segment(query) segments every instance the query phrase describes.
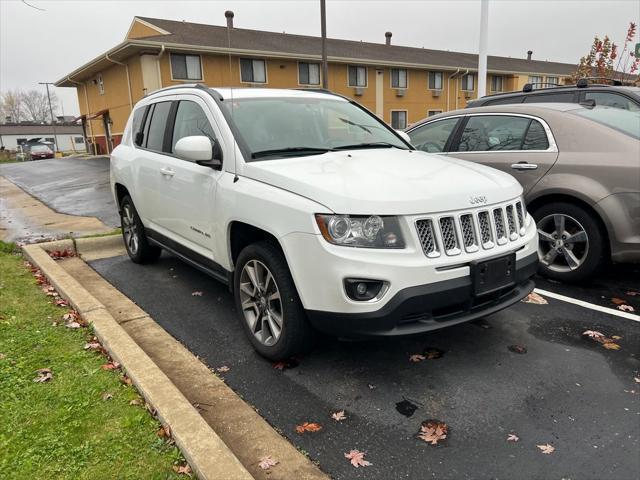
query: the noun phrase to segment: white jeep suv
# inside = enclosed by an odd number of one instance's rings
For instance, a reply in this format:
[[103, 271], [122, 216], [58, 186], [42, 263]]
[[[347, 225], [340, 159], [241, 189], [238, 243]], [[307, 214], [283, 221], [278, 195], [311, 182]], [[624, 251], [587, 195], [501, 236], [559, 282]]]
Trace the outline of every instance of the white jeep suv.
[[164, 249], [231, 286], [241, 323], [256, 350], [269, 359], [283, 359], [309, 348], [316, 330], [343, 337], [391, 336], [425, 332], [489, 315], [520, 300], [530, 292], [538, 260], [536, 228], [523, 203], [521, 185], [509, 175], [474, 163], [417, 152], [401, 135], [354, 101], [330, 93], [309, 90], [241, 89], [213, 89], [198, 85], [182, 85], [153, 92], [136, 105], [119, 146], [112, 152], [111, 183], [122, 220], [122, 232], [130, 258], [137, 263], [153, 262]]

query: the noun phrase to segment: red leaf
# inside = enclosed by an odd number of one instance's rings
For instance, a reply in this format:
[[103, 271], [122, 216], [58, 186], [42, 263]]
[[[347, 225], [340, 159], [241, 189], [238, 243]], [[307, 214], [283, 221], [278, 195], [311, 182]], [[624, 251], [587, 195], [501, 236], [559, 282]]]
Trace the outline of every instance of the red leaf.
[[317, 432], [321, 430], [322, 426], [317, 423], [313, 422], [304, 422], [304, 423], [295, 427], [296, 432], [300, 434], [307, 432]]
[[365, 453], [357, 450], [352, 450], [348, 453], [344, 453], [345, 459], [346, 457], [355, 468], [362, 467], [370, 466], [371, 465], [370, 461], [364, 460]]

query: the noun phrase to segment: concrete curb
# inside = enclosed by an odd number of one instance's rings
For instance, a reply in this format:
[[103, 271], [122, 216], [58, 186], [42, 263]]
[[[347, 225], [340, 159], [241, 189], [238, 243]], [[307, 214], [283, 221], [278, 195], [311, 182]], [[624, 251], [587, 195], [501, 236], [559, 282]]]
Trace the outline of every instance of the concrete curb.
[[74, 240], [74, 245], [76, 253], [85, 261], [89, 261], [104, 257], [124, 255], [126, 251], [121, 233], [99, 237], [78, 238]]
[[[58, 250], [60, 242], [53, 242], [49, 244], [34, 244], [23, 247], [24, 254], [34, 265], [38, 267], [56, 289], [76, 310], [86, 321], [91, 323], [96, 335], [112, 357], [119, 362], [148, 403], [153, 406], [162, 422], [171, 428], [172, 436], [188, 462], [200, 479], [211, 480], [253, 480], [252, 476], [178, 389], [116, 321], [101, 303], [87, 291], [70, 275], [48, 255], [47, 250]], [[90, 244], [107, 237], [96, 237]]]

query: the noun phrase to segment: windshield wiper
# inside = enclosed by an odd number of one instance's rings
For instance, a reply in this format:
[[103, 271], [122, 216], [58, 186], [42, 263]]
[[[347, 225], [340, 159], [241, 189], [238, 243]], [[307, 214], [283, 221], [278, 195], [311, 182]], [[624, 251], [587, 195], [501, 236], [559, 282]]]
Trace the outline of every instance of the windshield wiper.
[[380, 148], [397, 148], [402, 150], [406, 150], [406, 148], [387, 142], [381, 142], [374, 142], [345, 145], [334, 147], [333, 150], [344, 150], [357, 149]]
[[255, 159], [270, 156], [286, 154], [315, 155], [325, 153], [331, 150], [327, 148], [311, 147], [305, 147], [301, 146], [299, 147], [291, 147], [276, 149], [265, 150], [261, 151], [253, 152], [251, 156]]

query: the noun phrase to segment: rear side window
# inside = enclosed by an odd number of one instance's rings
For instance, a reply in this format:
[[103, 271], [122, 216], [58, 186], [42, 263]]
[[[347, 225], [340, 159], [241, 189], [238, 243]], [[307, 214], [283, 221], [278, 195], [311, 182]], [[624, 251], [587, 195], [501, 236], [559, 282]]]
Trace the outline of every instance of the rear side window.
[[131, 130], [131, 137], [136, 146], [141, 146], [143, 142], [143, 134], [138, 135], [142, 129], [142, 123], [144, 119], [144, 114], [147, 107], [140, 107], [134, 111]]
[[503, 98], [499, 98], [491, 100], [486, 101], [483, 105], [496, 105], [511, 104], [522, 103], [524, 99], [524, 98], [523, 94], [519, 96], [511, 96]]
[[529, 95], [525, 97], [524, 103], [574, 103], [574, 92], [558, 92], [554, 93], [549, 93], [541, 94]]
[[430, 153], [436, 153], [443, 152], [449, 138], [457, 125], [459, 118], [449, 118], [432, 122], [408, 132], [412, 144], [418, 149]]
[[530, 122], [530, 118], [501, 115], [488, 116], [473, 116], [469, 117], [458, 143], [457, 151], [486, 151], [509, 150], [520, 150]]
[[151, 150], [162, 151], [164, 142], [167, 121], [171, 108], [172, 102], [161, 102], [153, 105], [153, 109], [147, 117], [146, 128], [146, 148]]
[[545, 130], [541, 123], [533, 119], [530, 124], [522, 146], [522, 150], [547, 150], [549, 146], [548, 138]]
[[640, 106], [627, 97], [619, 94], [607, 92], [585, 92], [585, 100], [594, 100], [597, 107], [598, 106], [605, 106], [617, 108], [634, 111], [640, 111]]
[[215, 135], [207, 117], [202, 108], [194, 102], [190, 101], [180, 101], [177, 109], [173, 131], [171, 152], [175, 154], [175, 146], [178, 140], [185, 137], [192, 136], [206, 136], [213, 142], [215, 139]]

